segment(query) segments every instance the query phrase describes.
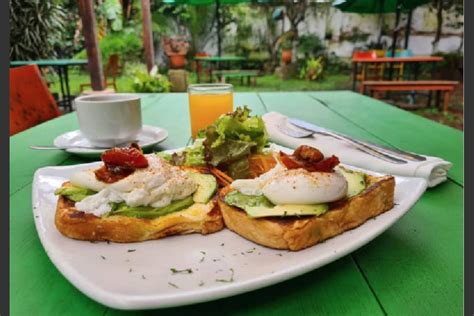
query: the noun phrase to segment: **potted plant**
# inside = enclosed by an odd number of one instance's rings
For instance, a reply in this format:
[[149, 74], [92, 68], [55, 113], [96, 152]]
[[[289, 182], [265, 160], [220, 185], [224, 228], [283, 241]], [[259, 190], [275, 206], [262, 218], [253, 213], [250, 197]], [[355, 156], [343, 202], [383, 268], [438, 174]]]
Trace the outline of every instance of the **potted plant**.
[[162, 40], [162, 45], [164, 50], [170, 61], [170, 68], [175, 69], [181, 69], [185, 67], [186, 61], [185, 57], [189, 49], [189, 42], [185, 36], [181, 36], [169, 37], [165, 36]]
[[286, 39], [288, 40], [283, 41], [281, 45], [282, 50], [281, 53], [281, 59], [284, 64], [287, 64], [291, 63], [292, 59], [292, 44], [291, 40]]

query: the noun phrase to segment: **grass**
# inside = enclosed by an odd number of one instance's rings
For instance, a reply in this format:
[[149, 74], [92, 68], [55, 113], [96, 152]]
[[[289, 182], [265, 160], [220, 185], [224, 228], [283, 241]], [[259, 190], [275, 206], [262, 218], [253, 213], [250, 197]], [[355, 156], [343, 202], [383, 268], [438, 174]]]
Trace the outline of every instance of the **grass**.
[[[253, 92], [276, 91], [305, 91], [328, 90], [333, 90], [350, 89], [350, 79], [349, 75], [341, 74], [328, 74], [320, 80], [316, 81], [310, 81], [299, 79], [282, 80], [276, 76], [272, 75], [266, 75], [257, 78], [257, 85], [253, 86], [241, 85], [239, 79], [230, 81], [234, 86], [235, 92]], [[70, 87], [72, 95], [80, 95], [80, 84], [89, 83], [90, 79], [88, 74], [84, 72], [71, 72], [69, 76]], [[117, 87], [119, 92], [133, 92], [132, 86], [133, 80], [133, 76], [122, 75], [116, 79]], [[60, 93], [60, 89], [59, 80], [54, 80], [50, 87], [52, 92]], [[190, 73], [188, 79], [189, 83], [196, 83], [196, 77], [194, 73]], [[53, 77], [50, 81], [54, 79]]]

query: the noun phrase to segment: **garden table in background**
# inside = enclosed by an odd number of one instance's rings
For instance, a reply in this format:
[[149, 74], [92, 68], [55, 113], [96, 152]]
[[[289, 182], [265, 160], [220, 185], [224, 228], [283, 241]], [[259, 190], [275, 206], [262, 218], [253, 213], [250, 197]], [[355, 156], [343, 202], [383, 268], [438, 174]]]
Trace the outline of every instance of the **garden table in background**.
[[[443, 57], [437, 56], [410, 56], [408, 57], [389, 57], [367, 58], [357, 58], [359, 57], [352, 58], [352, 63], [353, 81], [352, 90], [355, 91], [357, 80], [357, 76], [359, 64], [366, 68], [368, 64], [387, 63], [391, 65], [398, 63], [413, 63], [414, 65], [413, 80], [417, 80], [418, 76], [419, 68], [420, 63], [432, 63], [432, 74], [434, 74], [435, 70], [436, 63], [444, 60]], [[389, 73], [389, 78], [391, 75]]]
[[[209, 68], [209, 82], [212, 82], [212, 71], [215, 69], [222, 70], [224, 69], [229, 70], [231, 69], [230, 64], [236, 62], [240, 64], [247, 59], [245, 57], [235, 56], [201, 56], [197, 57], [193, 57], [198, 66], [197, 69], [199, 69], [199, 65], [201, 62], [205, 63], [209, 63], [210, 67]], [[199, 72], [197, 72], [197, 81], [199, 84], [201, 79]], [[221, 66], [225, 64], [226, 67]]]
[[[422, 63], [431, 63], [431, 80], [435, 76], [436, 70], [436, 64], [444, 60], [442, 56], [409, 56], [405, 57], [388, 57], [368, 58], [364, 58], [356, 57], [352, 58], [352, 66], [353, 78], [352, 89], [354, 92], [356, 88], [358, 69], [359, 64], [367, 70], [368, 64], [373, 64], [384, 63], [389, 64], [388, 80], [392, 80], [393, 70], [393, 65], [398, 63], [405, 64], [403, 63], [413, 64], [414, 67], [411, 80], [415, 81], [418, 80], [419, 70], [419, 65]], [[428, 106], [431, 102], [432, 94], [430, 90], [428, 93]], [[436, 106], [439, 107], [440, 97], [439, 93], [437, 93], [436, 102]]]
[[[159, 315], [362, 315], [458, 315], [462, 314], [463, 292], [463, 133], [459, 131], [354, 92], [339, 91], [335, 92], [248, 93], [235, 93], [234, 105], [249, 105], [255, 114], [277, 111], [293, 117], [297, 117], [360, 139], [376, 142], [423, 154], [439, 156], [453, 163], [448, 181], [427, 191], [409, 212], [388, 230], [360, 249], [334, 262], [296, 278], [269, 287], [233, 297], [195, 305], [156, 311]], [[61, 166], [87, 162], [62, 151], [32, 151], [28, 146], [36, 144], [51, 144], [57, 135], [78, 128], [75, 114], [68, 114], [20, 133], [10, 138], [10, 306], [12, 315], [131, 315], [121, 311], [110, 309], [90, 299], [79, 291], [64, 278], [50, 261], [41, 244], [35, 228], [31, 200], [33, 174], [37, 168], [48, 166]], [[169, 131], [169, 138], [155, 150], [178, 148], [186, 145], [190, 136], [187, 93], [142, 95], [143, 123], [163, 127]], [[151, 315], [140, 311], [137, 315]], [[157, 253], [149, 255], [157, 256], [166, 255]]]
[[22, 61], [14, 61], [10, 62], [10, 66], [20, 66], [34, 64], [38, 65], [40, 67], [53, 67], [57, 72], [60, 80], [61, 98], [59, 105], [64, 107], [66, 111], [72, 111], [72, 97], [70, 91], [69, 78], [68, 73], [68, 69], [70, 66], [87, 65], [87, 60], [77, 59], [52, 59], [50, 60], [44, 60]]

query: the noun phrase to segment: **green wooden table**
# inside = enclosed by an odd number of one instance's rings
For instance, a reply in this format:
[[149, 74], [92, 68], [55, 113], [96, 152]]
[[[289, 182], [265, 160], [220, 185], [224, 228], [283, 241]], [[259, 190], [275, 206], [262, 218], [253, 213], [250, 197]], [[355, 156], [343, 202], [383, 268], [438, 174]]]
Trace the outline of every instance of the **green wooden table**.
[[61, 95], [61, 99], [59, 103], [64, 107], [66, 111], [72, 111], [72, 99], [69, 82], [68, 69], [70, 66], [74, 66], [87, 65], [87, 60], [79, 59], [52, 59], [50, 60], [44, 60], [22, 61], [14, 61], [10, 62], [10, 66], [13, 67], [35, 64], [41, 67], [53, 67], [56, 71], [59, 77], [60, 83]]
[[[391, 145], [424, 154], [439, 156], [454, 163], [447, 182], [428, 190], [408, 214], [383, 234], [357, 251], [321, 268], [291, 280], [260, 290], [212, 302], [139, 314], [180, 315], [367, 315], [457, 315], [462, 314], [463, 278], [463, 133], [359, 94], [344, 91], [340, 92], [248, 93], [235, 93], [235, 105], [249, 105], [256, 114], [274, 111], [305, 119], [358, 138]], [[10, 293], [12, 315], [128, 315], [129, 313], [111, 309], [97, 303], [79, 292], [62, 276], [50, 261], [41, 245], [35, 229], [31, 206], [32, 177], [35, 170], [44, 166], [77, 164], [85, 161], [60, 151], [31, 151], [28, 146], [34, 144], [50, 144], [56, 135], [78, 128], [75, 114], [68, 114], [11, 137], [10, 146]], [[144, 123], [164, 127], [169, 131], [169, 137], [158, 149], [168, 149], [184, 146], [190, 137], [187, 94], [158, 94], [142, 96]]]
[[[244, 57], [238, 56], [234, 56], [228, 55], [230, 56], [201, 56], [193, 57], [197, 64], [197, 69], [201, 68], [200, 67], [200, 63], [209, 63], [208, 74], [209, 80], [207, 81], [212, 82], [212, 78], [213, 70], [222, 70], [225, 68], [221, 65], [225, 63], [227, 67], [225, 67], [226, 71], [231, 69], [230, 64], [235, 62], [240, 63], [247, 59]], [[199, 83], [201, 82], [200, 73], [201, 72], [197, 71], [197, 82]]]

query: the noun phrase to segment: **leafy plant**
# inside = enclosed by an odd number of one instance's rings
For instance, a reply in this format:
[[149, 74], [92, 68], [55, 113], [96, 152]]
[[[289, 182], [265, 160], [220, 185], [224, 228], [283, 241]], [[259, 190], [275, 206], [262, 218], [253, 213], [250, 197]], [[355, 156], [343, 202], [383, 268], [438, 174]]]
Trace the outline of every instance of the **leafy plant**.
[[[118, 54], [120, 58], [128, 61], [136, 61], [141, 60], [142, 54], [143, 44], [141, 38], [137, 36], [133, 30], [125, 29], [120, 32], [109, 33], [99, 42], [99, 46], [101, 53], [102, 61], [106, 62], [111, 54]], [[86, 52], [87, 51], [83, 50], [74, 57], [81, 59], [87, 58]]]
[[170, 90], [171, 84], [166, 76], [162, 75], [158, 73], [158, 69], [155, 65], [150, 72], [142, 70], [136, 70], [134, 74], [134, 81], [132, 87], [134, 92], [143, 93], [156, 93], [169, 92]]
[[110, 27], [114, 31], [118, 31], [122, 30], [123, 26], [122, 21], [122, 6], [119, 0], [105, 0], [99, 7], [99, 15], [106, 19]]
[[321, 56], [324, 53], [326, 48], [322, 41], [318, 36], [313, 34], [308, 34], [310, 35], [303, 35], [299, 37], [299, 40], [298, 51], [305, 56], [305, 58]]
[[315, 58], [311, 58], [306, 61], [306, 65], [300, 70], [300, 78], [302, 79], [311, 80], [313, 81], [318, 79], [322, 77], [323, 72], [324, 70], [323, 59], [322, 55], [316, 59]]
[[66, 15], [60, 5], [52, 1], [22, 0], [10, 0], [10, 60], [24, 60], [49, 59], [56, 56], [56, 52], [55, 48], [60, 47], [63, 33], [65, 28]]
[[292, 41], [288, 39], [283, 40], [280, 46], [282, 50], [291, 50], [292, 48]]
[[180, 36], [168, 37], [166, 36], [162, 38], [162, 45], [163, 49], [168, 56], [175, 55], [186, 55], [189, 49], [189, 42], [185, 36]]

